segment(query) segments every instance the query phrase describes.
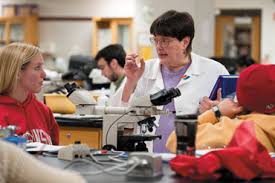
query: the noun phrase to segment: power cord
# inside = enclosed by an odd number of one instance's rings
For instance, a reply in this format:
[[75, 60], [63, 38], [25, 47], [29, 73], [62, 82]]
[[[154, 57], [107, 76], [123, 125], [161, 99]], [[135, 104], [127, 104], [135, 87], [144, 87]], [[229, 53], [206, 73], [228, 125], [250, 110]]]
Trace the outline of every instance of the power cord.
[[78, 158], [73, 160], [62, 169], [67, 169], [72, 166], [79, 163], [86, 163], [92, 165], [93, 163], [93, 162], [87, 159]]
[[[126, 161], [122, 162], [122, 159], [120, 162], [116, 161], [117, 162], [107, 162], [102, 160], [100, 161], [97, 159], [96, 158], [93, 154], [90, 154], [92, 160], [97, 164], [102, 166], [103, 165], [112, 165], [113, 166], [118, 164], [119, 163], [123, 163]], [[110, 156], [108, 156], [108, 160], [106, 161], [115, 161], [113, 160], [110, 158], [109, 159]], [[124, 171], [125, 170], [120, 168], [120, 170]], [[100, 169], [103, 167], [98, 167]]]
[[123, 163], [127, 161], [128, 160], [122, 160], [116, 157], [112, 156], [108, 156], [109, 159], [117, 162]]
[[97, 164], [102, 165], [113, 165], [118, 163], [112, 162], [100, 161], [96, 159], [94, 155], [92, 154], [90, 154], [90, 158]]
[[[111, 168], [101, 169], [102, 170], [91, 172], [93, 171], [87, 172], [80, 172], [81, 175], [86, 176], [93, 175], [97, 175], [103, 173], [107, 173], [107, 174], [119, 176], [126, 175], [133, 170], [139, 165], [140, 165], [141, 161], [137, 158], [133, 158], [124, 163], [119, 164], [115, 166], [109, 167]], [[125, 172], [111, 172], [118, 169], [120, 169], [121, 168], [127, 168], [127, 171], [124, 171], [125, 169], [123, 171]], [[127, 166], [131, 165], [130, 166], [130, 167]]]
[[[65, 167], [64, 168], [66, 169], [77, 163], [87, 163], [96, 167], [99, 170], [84, 172], [79, 172], [80, 174], [84, 176], [97, 175], [103, 173], [107, 173], [107, 174], [119, 176], [126, 175], [130, 177], [154, 177], [163, 175], [162, 164], [162, 159], [160, 155], [152, 154], [153, 153], [139, 152], [132, 152], [130, 155], [128, 160], [126, 161], [118, 160], [116, 157], [108, 158], [114, 161], [116, 161], [116, 164], [112, 164], [104, 162], [101, 162], [91, 155], [90, 160], [85, 158], [79, 158], [75, 159], [71, 162]], [[107, 168], [102, 165], [110, 165], [112, 166]], [[93, 163], [96, 162], [95, 164]]]
[[[110, 156], [109, 155], [107, 160], [99, 160], [92, 154], [94, 153], [90, 153], [89, 156], [88, 156], [84, 158], [76, 158], [72, 160], [69, 164], [64, 167], [64, 169], [66, 169], [78, 163], [86, 163], [90, 164], [95, 163], [94, 165], [98, 167], [97, 168], [101, 169], [103, 165], [109, 165], [113, 166], [118, 164], [119, 163], [124, 163], [127, 161], [120, 160], [117, 158], [116, 157], [118, 156], [112, 156], [115, 158], [113, 158]], [[114, 161], [112, 162], [109, 161]]]
[[[96, 168], [101, 169], [97, 171], [81, 172], [80, 173], [81, 175], [86, 176], [93, 175], [97, 175], [102, 173], [106, 173], [111, 175], [115, 175], [119, 176], [128, 174], [130, 172], [136, 168], [136, 167], [142, 163], [143, 165], [144, 163], [144, 162], [135, 157], [134, 157], [129, 160], [122, 163], [120, 163], [108, 168], [104, 168], [100, 166], [96, 166]], [[86, 163], [91, 165], [92, 164], [94, 165], [92, 161], [87, 159], [76, 159], [72, 161], [69, 164], [64, 167], [64, 169], [67, 169], [72, 166], [79, 163]], [[122, 172], [115, 172], [113, 171], [117, 170], [124, 171]], [[130, 166], [130, 167], [127, 166], [131, 165]]]
[[111, 163], [105, 163], [104, 161], [104, 163], [97, 160], [96, 159], [96, 158], [87, 159], [77, 158], [79, 159], [75, 159], [65, 166], [64, 169], [66, 169], [70, 168], [70, 167], [80, 163], [86, 163], [90, 165], [94, 166], [98, 169], [103, 169], [103, 165], [111, 165], [113, 166], [118, 164], [116, 163], [117, 164]]

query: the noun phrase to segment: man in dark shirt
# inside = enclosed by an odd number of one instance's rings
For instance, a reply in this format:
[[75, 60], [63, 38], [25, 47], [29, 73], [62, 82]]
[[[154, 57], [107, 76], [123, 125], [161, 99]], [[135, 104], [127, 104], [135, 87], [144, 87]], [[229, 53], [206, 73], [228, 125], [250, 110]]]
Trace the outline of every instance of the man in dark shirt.
[[115, 91], [119, 88], [124, 79], [125, 75], [123, 67], [124, 67], [125, 63], [126, 52], [120, 44], [112, 44], [105, 47], [98, 52], [95, 58], [96, 59], [98, 68], [102, 71], [102, 74], [110, 80], [115, 87]]

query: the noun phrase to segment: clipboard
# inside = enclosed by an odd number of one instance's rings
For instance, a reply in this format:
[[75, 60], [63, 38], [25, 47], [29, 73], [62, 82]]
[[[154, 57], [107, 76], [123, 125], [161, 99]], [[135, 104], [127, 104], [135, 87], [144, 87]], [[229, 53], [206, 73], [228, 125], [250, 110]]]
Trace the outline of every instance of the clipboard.
[[217, 98], [217, 92], [219, 88], [222, 88], [221, 94], [222, 92], [222, 98], [229, 98], [234, 99], [236, 94], [236, 90], [237, 82], [239, 76], [237, 75], [220, 75], [217, 80], [210, 94], [209, 98], [212, 100], [216, 100]]

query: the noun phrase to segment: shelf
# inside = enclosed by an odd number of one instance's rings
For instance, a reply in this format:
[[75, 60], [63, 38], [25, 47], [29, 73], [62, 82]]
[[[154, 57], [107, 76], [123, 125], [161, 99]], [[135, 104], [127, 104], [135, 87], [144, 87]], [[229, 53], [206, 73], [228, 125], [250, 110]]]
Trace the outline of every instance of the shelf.
[[0, 37], [3, 41], [2, 40], [1, 44], [8, 44], [14, 42], [24, 42], [29, 43], [34, 45], [38, 45], [38, 17], [36, 16], [30, 16], [22, 17], [24, 16], [19, 17], [16, 16], [12, 17], [0, 17]]
[[246, 43], [240, 42], [236, 42], [236, 45], [239, 46], [249, 46], [250, 48], [251, 44], [252, 43]]
[[111, 44], [117, 43], [122, 45], [126, 51], [127, 52], [131, 51], [132, 47], [132, 22], [133, 22], [132, 18], [104, 18], [94, 17], [92, 20], [93, 29], [92, 36], [92, 55], [95, 56], [99, 50], [108, 45]]

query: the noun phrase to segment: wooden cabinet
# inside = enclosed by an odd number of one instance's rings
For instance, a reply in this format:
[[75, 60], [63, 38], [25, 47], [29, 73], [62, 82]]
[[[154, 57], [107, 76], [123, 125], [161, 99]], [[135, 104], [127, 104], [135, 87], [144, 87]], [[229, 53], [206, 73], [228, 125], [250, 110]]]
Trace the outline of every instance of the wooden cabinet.
[[19, 17], [16, 16], [12, 17], [0, 17], [0, 41], [1, 45], [5, 45], [14, 42], [23, 42], [30, 43], [34, 45], [38, 45], [38, 18], [37, 16], [33, 16]]
[[92, 55], [95, 56], [99, 50], [106, 46], [110, 44], [117, 43], [122, 44], [124, 48], [127, 52], [132, 50], [132, 18], [103, 18], [93, 17], [92, 22], [93, 27], [92, 28], [93, 32], [92, 33]]
[[60, 126], [59, 143], [61, 145], [67, 145], [72, 144], [77, 141], [79, 141], [84, 144], [84, 143], [88, 145], [92, 148], [100, 149], [102, 145], [102, 141], [101, 139], [102, 133], [102, 129], [100, 128], [79, 127], [64, 126]]

